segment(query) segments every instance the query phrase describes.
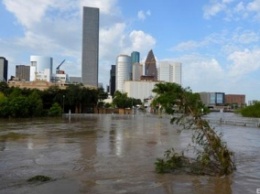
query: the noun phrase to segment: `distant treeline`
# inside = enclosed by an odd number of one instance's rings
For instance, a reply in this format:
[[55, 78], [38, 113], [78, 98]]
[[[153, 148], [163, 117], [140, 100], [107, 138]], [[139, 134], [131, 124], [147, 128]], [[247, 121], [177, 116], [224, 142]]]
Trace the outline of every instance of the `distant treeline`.
[[83, 87], [83, 85], [70, 85], [65, 89], [61, 89], [57, 86], [53, 86], [48, 89], [43, 91], [36, 89], [19, 88], [15, 87], [10, 87], [4, 82], [0, 82], [0, 118], [22, 118], [31, 117], [52, 116], [56, 116], [60, 115], [64, 112], [68, 112], [69, 110], [73, 113], [91, 112], [96, 105], [98, 101], [100, 90], [87, 88]]

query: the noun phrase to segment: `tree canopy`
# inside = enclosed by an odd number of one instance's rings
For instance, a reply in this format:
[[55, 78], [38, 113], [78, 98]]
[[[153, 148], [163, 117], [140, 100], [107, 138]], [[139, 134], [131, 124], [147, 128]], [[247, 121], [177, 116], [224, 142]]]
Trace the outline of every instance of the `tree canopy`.
[[[98, 99], [98, 90], [83, 87], [83, 85], [70, 85], [65, 89], [61, 89], [56, 86], [53, 86], [43, 91], [36, 89], [32, 89], [13, 87], [9, 87], [5, 82], [0, 82], [0, 118], [17, 117], [30, 117], [47, 116], [50, 109], [58, 110], [57, 105], [63, 109], [62, 112], [68, 112], [69, 110], [73, 113], [92, 112], [97, 103]], [[54, 103], [55, 105], [53, 109]]]
[[141, 100], [139, 99], [131, 98], [127, 96], [127, 93], [119, 92], [121, 91], [116, 91], [114, 94], [113, 103], [115, 107], [120, 108], [132, 108], [134, 106], [142, 104]]

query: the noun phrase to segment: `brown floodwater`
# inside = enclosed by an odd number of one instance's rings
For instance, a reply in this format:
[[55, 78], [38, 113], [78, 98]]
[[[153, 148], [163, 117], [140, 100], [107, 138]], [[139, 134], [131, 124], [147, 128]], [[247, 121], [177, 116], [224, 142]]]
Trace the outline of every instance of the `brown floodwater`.
[[[228, 194], [256, 194], [258, 187], [260, 193], [260, 128], [253, 128], [234, 126], [215, 126], [218, 131], [223, 133], [223, 137], [230, 149], [234, 152], [237, 169], [232, 175], [219, 177], [167, 174], [156, 174], [154, 164], [156, 158], [163, 157], [164, 151], [172, 147], [181, 151], [190, 143], [190, 131], [185, 131], [178, 133], [177, 129], [169, 123], [169, 119], [147, 114], [127, 115], [86, 115], [74, 118], [42, 119], [0, 120], [0, 193], [7, 194], [29, 194], [33, 193], [38, 194], [55, 193], [70, 194], [74, 193], [121, 194], [127, 193], [154, 194]], [[28, 183], [27, 179], [37, 175], [50, 176], [54, 180], [44, 183]]]

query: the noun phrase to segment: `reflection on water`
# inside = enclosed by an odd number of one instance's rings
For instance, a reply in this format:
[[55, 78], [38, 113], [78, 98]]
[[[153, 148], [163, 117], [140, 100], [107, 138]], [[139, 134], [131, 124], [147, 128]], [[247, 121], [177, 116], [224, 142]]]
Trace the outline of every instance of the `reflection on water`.
[[[154, 173], [154, 163], [157, 157], [162, 157], [165, 150], [173, 147], [178, 150], [184, 149], [190, 142], [190, 131], [184, 131], [179, 134], [176, 129], [169, 123], [169, 119], [165, 119], [150, 115], [140, 115], [127, 116], [113, 115], [88, 115], [81, 118], [33, 120], [5, 121], [0, 121], [0, 193], [119, 193], [163, 193], [167, 194], [176, 193], [192, 193], [196, 194], [207, 193], [220, 194], [243, 193], [256, 193], [256, 189], [260, 187], [260, 167], [259, 163], [260, 157], [260, 129], [256, 128], [225, 126], [215, 126], [218, 131], [223, 133], [223, 137], [230, 147], [235, 153], [237, 170], [234, 174], [224, 177], [192, 176], [188, 175], [158, 174]], [[43, 184], [27, 184], [26, 179], [39, 174], [50, 176], [56, 180]], [[11, 133], [23, 138], [5, 138]]]

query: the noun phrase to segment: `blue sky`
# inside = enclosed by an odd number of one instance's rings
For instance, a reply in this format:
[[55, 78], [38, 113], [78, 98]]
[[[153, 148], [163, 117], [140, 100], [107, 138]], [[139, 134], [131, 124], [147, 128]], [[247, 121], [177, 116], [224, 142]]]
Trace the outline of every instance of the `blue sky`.
[[150, 1], [144, 0], [41, 0], [1, 0], [0, 5], [0, 55], [5, 57], [9, 62], [9, 76], [15, 74], [15, 65], [25, 64], [29, 65], [30, 55], [40, 55], [54, 57], [54, 69], [63, 59], [67, 59], [61, 68], [71, 76], [81, 76], [81, 28], [82, 6], [100, 7], [100, 34], [99, 81], [106, 85], [109, 81], [109, 72], [111, 64], [115, 64], [116, 57], [120, 54], [129, 54], [135, 50], [140, 51], [142, 62], [152, 48], [158, 63], [165, 60], [183, 62], [183, 87], [190, 87], [195, 92], [224, 92], [228, 94], [245, 94], [247, 100], [260, 100], [260, 0], [249, 0], [245, 1], [237, 0], [166, 0], [160, 1], [156, 0]]

